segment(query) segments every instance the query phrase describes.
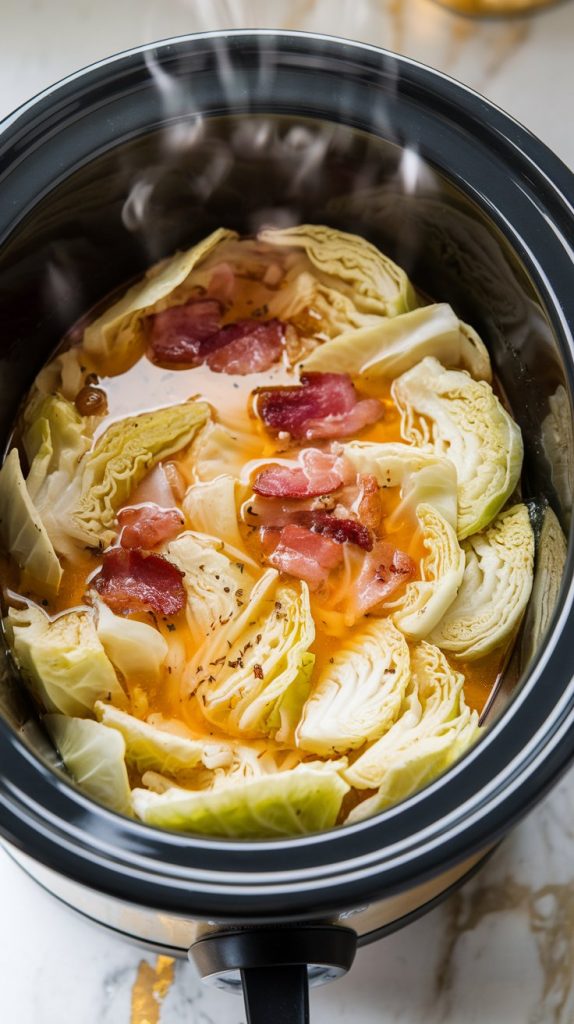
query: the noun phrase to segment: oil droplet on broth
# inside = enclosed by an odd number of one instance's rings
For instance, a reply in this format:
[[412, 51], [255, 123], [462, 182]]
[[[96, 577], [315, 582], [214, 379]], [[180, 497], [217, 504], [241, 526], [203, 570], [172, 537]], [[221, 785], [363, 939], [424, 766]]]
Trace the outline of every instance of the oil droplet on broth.
[[155, 966], [142, 959], [139, 964], [135, 981], [132, 987], [130, 1024], [159, 1024], [162, 1004], [174, 980], [174, 959], [161, 955], [156, 958]]

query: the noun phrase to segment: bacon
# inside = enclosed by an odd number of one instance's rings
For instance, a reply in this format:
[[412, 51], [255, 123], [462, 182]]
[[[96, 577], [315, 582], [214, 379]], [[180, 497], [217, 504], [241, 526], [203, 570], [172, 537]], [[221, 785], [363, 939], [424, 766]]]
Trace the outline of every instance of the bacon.
[[300, 386], [260, 389], [257, 393], [257, 411], [267, 427], [278, 432], [285, 431], [295, 438], [322, 438], [348, 436], [357, 432], [367, 425], [375, 422], [383, 416], [382, 404], [374, 399], [360, 400], [348, 374], [322, 373], [307, 373], [302, 375]]
[[337, 456], [314, 449], [303, 449], [299, 455], [299, 460], [302, 464], [301, 468], [295, 467], [275, 465], [265, 470], [257, 476], [253, 484], [253, 490], [261, 496], [274, 498], [305, 499], [330, 494], [338, 490], [343, 484], [343, 477], [337, 464], [340, 460]]
[[225, 326], [207, 342], [207, 347], [215, 345], [214, 351], [207, 355], [206, 362], [212, 371], [240, 375], [266, 371], [280, 358], [284, 343], [284, 327], [280, 320], [274, 319], [263, 321], [246, 319]]
[[321, 536], [301, 526], [289, 525], [282, 530], [278, 544], [268, 557], [270, 564], [282, 572], [306, 581], [311, 589], [315, 590], [327, 579], [329, 572], [342, 561], [343, 555], [341, 546], [327, 537]]
[[361, 523], [354, 519], [348, 518], [343, 518], [325, 511], [315, 510], [311, 511], [302, 511], [295, 514], [295, 521], [307, 527], [314, 532], [330, 538], [340, 544], [351, 543], [360, 547], [366, 551], [371, 551], [373, 547], [373, 541], [370, 531]]
[[364, 614], [388, 598], [416, 575], [416, 565], [409, 555], [397, 549], [387, 541], [379, 541], [365, 558], [362, 568], [355, 585], [355, 604], [359, 613]]
[[368, 529], [376, 532], [380, 527], [382, 519], [382, 507], [379, 492], [379, 485], [375, 476], [371, 474], [361, 474], [360, 479], [360, 492], [358, 508], [358, 515], [359, 519]]
[[200, 365], [205, 359], [205, 345], [218, 331], [221, 325], [221, 304], [213, 299], [188, 302], [184, 305], [172, 307], [149, 317], [149, 343], [152, 355], [157, 362], [168, 364], [184, 364], [191, 367]]
[[118, 514], [118, 521], [121, 528], [120, 541], [121, 546], [126, 549], [144, 548], [149, 549], [176, 536], [181, 530], [184, 524], [183, 514], [176, 508], [164, 508], [152, 503], [148, 503], [133, 507], [125, 507]]
[[124, 613], [150, 611], [163, 615], [175, 615], [185, 607], [186, 593], [183, 584], [184, 574], [171, 562], [156, 554], [148, 554], [137, 549], [126, 550], [116, 546], [105, 553], [101, 570], [91, 582], [107, 605], [115, 612]]

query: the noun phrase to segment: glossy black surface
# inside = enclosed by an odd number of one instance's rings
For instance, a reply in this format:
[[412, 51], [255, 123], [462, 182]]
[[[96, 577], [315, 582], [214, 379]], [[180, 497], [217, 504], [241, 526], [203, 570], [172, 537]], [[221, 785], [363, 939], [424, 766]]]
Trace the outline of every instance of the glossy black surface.
[[[572, 176], [539, 142], [487, 102], [435, 72], [374, 49], [322, 38], [242, 33], [191, 38], [115, 58], [68, 80], [0, 126], [0, 428], [5, 437], [22, 393], [62, 334], [86, 308], [160, 257], [222, 223], [248, 231], [267, 221], [320, 220], [365, 234], [386, 249], [427, 293], [448, 301], [483, 334], [526, 441], [525, 486], [529, 497], [547, 497], [567, 530], [572, 506], [572, 419], [574, 292], [572, 288]], [[556, 616], [508, 704], [475, 750], [444, 777], [403, 804], [370, 821], [328, 833], [282, 842], [228, 842], [160, 833], [96, 807], [50, 767], [50, 750], [31, 720], [20, 737], [7, 722], [0, 723], [0, 830], [14, 843], [52, 867], [95, 888], [150, 907], [230, 920], [310, 917], [385, 896], [434, 875], [500, 836], [552, 783], [574, 753], [571, 617], [573, 581], [570, 555]], [[12, 725], [28, 717], [12, 698], [6, 669], [2, 705]]]

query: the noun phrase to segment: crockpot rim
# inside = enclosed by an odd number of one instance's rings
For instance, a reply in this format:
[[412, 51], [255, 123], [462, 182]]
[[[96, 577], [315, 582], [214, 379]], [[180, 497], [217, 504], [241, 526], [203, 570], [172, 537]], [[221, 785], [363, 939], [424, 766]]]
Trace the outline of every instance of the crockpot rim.
[[[349, 847], [357, 836], [372, 834], [434, 799], [438, 801], [506, 729], [528, 697], [564, 635], [559, 627], [571, 614], [574, 600], [573, 553], [570, 549], [561, 599], [543, 651], [536, 659], [513, 702], [478, 745], [445, 775], [401, 804], [360, 824], [287, 840], [235, 841], [183, 836], [177, 833], [164, 833], [116, 815], [96, 805], [37, 758], [4, 721], [0, 721], [0, 734], [19, 765], [21, 778], [31, 771], [30, 779], [42, 777], [74, 815], [74, 824], [65, 822], [2, 777], [0, 801], [11, 820], [10, 827], [0, 821], [6, 837], [56, 871], [63, 869], [77, 880], [117, 896], [125, 895], [128, 873], [139, 878], [141, 869], [135, 870], [135, 851], [147, 844], [155, 850], [149, 862], [143, 855], [141, 872], [152, 886], [163, 889], [156, 906], [166, 907], [166, 888], [172, 883], [175, 901], [185, 885], [193, 894], [193, 912], [209, 914], [216, 903], [223, 908], [232, 902], [238, 915], [251, 914], [256, 898], [261, 907], [273, 892], [274, 907], [293, 908], [294, 892], [316, 912], [320, 907], [350, 905], [375, 890], [375, 877], [385, 875], [384, 893], [405, 888], [413, 880], [412, 861], [418, 862], [414, 871], [417, 881], [429, 877], [487, 844], [503, 832], [512, 817], [519, 817], [567, 764], [566, 739], [574, 736], [574, 688], [568, 673], [569, 688], [554, 708], [554, 743], [549, 742], [547, 722], [522, 751], [523, 771], [511, 771], [516, 785], [500, 787], [500, 775], [489, 781], [503, 795], [497, 802], [492, 794], [487, 805], [491, 827], [486, 829], [479, 799], [484, 787], [473, 794], [478, 820], [471, 826], [468, 816], [462, 829], [459, 824], [446, 852], [444, 830], [436, 834], [436, 843], [421, 861], [421, 842], [412, 843], [418, 832], [411, 832], [397, 844], [411, 850], [392, 871], [381, 855], [393, 847], [374, 845], [372, 865], [358, 881], [350, 868], [359, 858], [337, 859], [327, 885], [326, 868], [334, 865], [322, 857], [309, 869], [310, 879], [303, 881], [304, 871], [298, 871], [288, 891], [277, 878], [293, 871], [242, 871], [232, 868], [232, 879], [200, 892], [200, 876], [207, 873], [197, 866], [169, 865], [175, 870], [168, 872], [161, 854], [174, 849], [228, 853], [235, 863], [263, 850], [267, 859], [289, 861], [296, 847], [324, 851], [340, 838]], [[308, 47], [306, 53], [313, 57], [313, 45], [323, 44], [322, 56], [334, 59], [359, 52], [394, 63], [398, 71], [405, 67], [442, 88], [449, 105], [465, 94], [467, 107], [485, 107], [514, 132], [514, 138], [506, 140], [527, 158], [560, 197], [554, 178], [565, 175], [572, 182], [570, 172], [554, 154], [515, 120], [468, 87], [424, 65], [373, 46], [319, 34], [246, 29], [192, 34], [135, 47], [75, 72], [28, 101], [0, 123], [0, 138], [28, 112], [79, 79], [85, 80], [131, 59], [137, 61], [145, 51], [162, 51], [222, 38], [232, 42], [267, 38]], [[80, 856], [81, 835], [89, 831], [88, 822], [106, 824], [114, 838], [131, 836], [132, 846], [124, 849], [125, 864], [113, 882], [109, 876], [120, 866], [114, 855], [119, 851], [100, 843], [98, 881], [94, 881], [95, 850], [93, 845]], [[560, 335], [572, 394], [574, 343], [564, 323]], [[535, 752], [543, 750], [546, 769], [537, 785], [531, 784], [527, 798], [521, 791], [531, 778]], [[556, 330], [558, 309], [551, 305], [545, 307]], [[140, 902], [153, 906], [148, 883]], [[138, 903], [137, 885], [132, 885], [129, 898]], [[439, 815], [433, 822], [434, 830], [446, 820]], [[33, 853], [28, 841], [35, 833], [37, 841]], [[515, 796], [513, 811], [506, 807], [511, 794]], [[525, 750], [532, 748], [529, 761], [525, 763]], [[514, 247], [514, 238], [504, 231]]]

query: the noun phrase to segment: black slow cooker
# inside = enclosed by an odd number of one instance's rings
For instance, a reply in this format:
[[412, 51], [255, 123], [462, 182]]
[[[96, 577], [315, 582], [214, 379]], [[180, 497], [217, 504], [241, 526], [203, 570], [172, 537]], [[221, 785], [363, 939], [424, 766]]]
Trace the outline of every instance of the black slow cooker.
[[573, 178], [565, 167], [528, 132], [475, 93], [434, 71], [376, 48], [318, 36], [249, 31], [191, 36], [133, 50], [73, 75], [24, 106], [0, 125], [0, 425], [5, 441], [19, 401], [41, 365], [80, 315], [160, 258], [224, 225], [247, 234], [265, 223], [323, 222], [367, 236], [404, 267], [422, 293], [451, 303], [459, 315], [478, 329], [490, 348], [498, 380], [524, 433], [526, 454], [523, 490], [537, 517], [539, 539], [534, 596], [513, 657], [486, 711], [484, 738], [457, 766], [407, 801], [362, 823], [285, 841], [222, 841], [157, 831], [94, 804], [65, 776], [3, 653], [0, 689], [0, 832], [11, 853], [45, 888], [95, 921], [168, 954], [190, 954], [204, 977], [231, 987], [244, 983], [251, 1022], [305, 1020], [307, 979], [323, 981], [348, 969], [356, 948], [413, 919], [475, 869], [497, 841], [553, 784], [574, 754], [573, 560], [562, 537], [569, 532], [574, 483], [574, 448], [571, 407], [574, 385]]

